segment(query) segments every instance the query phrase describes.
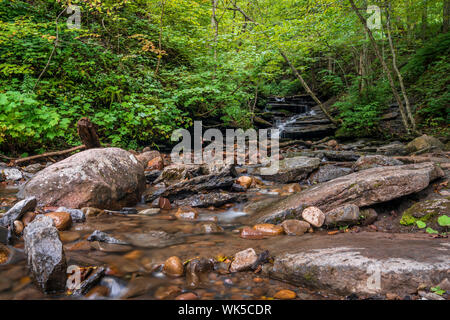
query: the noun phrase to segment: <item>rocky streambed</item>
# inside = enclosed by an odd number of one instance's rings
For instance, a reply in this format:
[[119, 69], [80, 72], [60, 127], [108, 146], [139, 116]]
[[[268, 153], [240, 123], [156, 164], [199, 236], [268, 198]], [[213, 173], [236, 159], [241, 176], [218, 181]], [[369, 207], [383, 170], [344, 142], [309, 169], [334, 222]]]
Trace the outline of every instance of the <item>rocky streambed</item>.
[[0, 299], [381, 299], [449, 299], [450, 251], [448, 220], [450, 197], [447, 183], [450, 169], [450, 160], [443, 144], [433, 137], [422, 136], [409, 143], [369, 141], [340, 142], [328, 139], [282, 148], [279, 172], [272, 175], [262, 175], [261, 166], [176, 165], [170, 163], [168, 156], [155, 151], [131, 152], [116, 148], [90, 149], [50, 165], [36, 163], [22, 168], [2, 167], [0, 197]]

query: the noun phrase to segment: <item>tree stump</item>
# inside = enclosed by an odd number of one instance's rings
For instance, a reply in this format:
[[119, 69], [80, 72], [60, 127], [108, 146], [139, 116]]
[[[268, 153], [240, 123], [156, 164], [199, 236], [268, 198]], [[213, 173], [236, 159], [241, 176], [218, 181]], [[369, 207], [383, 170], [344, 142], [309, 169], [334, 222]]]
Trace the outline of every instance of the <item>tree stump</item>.
[[97, 126], [90, 121], [88, 117], [83, 117], [78, 121], [77, 126], [77, 131], [80, 138], [83, 143], [87, 149], [93, 148], [97, 148], [101, 147], [101, 144], [99, 138], [97, 134]]

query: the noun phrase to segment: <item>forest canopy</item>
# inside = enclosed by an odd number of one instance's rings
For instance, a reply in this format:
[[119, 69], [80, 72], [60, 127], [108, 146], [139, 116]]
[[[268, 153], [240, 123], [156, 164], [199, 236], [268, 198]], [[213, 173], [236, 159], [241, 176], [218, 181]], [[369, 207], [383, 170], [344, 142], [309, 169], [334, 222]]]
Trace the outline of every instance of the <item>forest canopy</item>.
[[[450, 81], [450, 65], [449, 0], [399, 0], [393, 1], [361, 0], [115, 0], [0, 0], [0, 151], [13, 155], [79, 145], [75, 124], [82, 117], [88, 117], [97, 125], [102, 142], [131, 149], [168, 143], [171, 133], [178, 128], [189, 128], [195, 120], [202, 120], [210, 126], [250, 128], [268, 97], [310, 93], [292, 70], [296, 70], [311, 91], [322, 103], [335, 96], [336, 102], [329, 108], [339, 125], [338, 135], [365, 136], [375, 134], [383, 135], [376, 124], [389, 105], [396, 102], [395, 89], [407, 108], [411, 104], [411, 118], [405, 119], [419, 130], [448, 134], [450, 95], [448, 88]], [[373, 42], [360, 18], [371, 19], [373, 12], [368, 12], [367, 7], [372, 5], [380, 8], [380, 26], [370, 30]], [[392, 76], [395, 91], [390, 84], [383, 62]], [[401, 77], [395, 72], [396, 65]]]

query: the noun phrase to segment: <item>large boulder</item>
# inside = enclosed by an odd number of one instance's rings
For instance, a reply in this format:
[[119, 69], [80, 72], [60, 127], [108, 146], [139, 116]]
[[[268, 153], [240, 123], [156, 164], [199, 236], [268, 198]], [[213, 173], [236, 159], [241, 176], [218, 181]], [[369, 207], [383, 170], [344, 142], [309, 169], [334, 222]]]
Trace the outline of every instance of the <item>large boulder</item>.
[[59, 237], [59, 234], [51, 218], [43, 215], [38, 215], [35, 220], [26, 227], [24, 231], [25, 252], [27, 256], [29, 266], [35, 281], [41, 290], [46, 293], [61, 292], [65, 290], [67, 265], [62, 243]]
[[265, 172], [258, 168], [255, 173], [265, 179], [271, 181], [276, 181], [282, 183], [297, 182], [302, 180], [306, 178], [310, 172], [319, 167], [321, 161], [317, 158], [312, 158], [300, 156], [298, 157], [287, 158], [280, 161], [278, 170], [274, 170], [274, 172]]
[[433, 149], [444, 150], [445, 148], [444, 144], [439, 140], [435, 137], [426, 135], [423, 135], [417, 138], [416, 138], [407, 144], [407, 150], [410, 152], [424, 151], [428, 151]]
[[19, 195], [23, 197], [36, 196], [39, 205], [52, 206], [63, 206], [71, 208], [92, 207], [114, 209], [119, 209], [123, 207], [133, 205], [140, 201], [145, 185], [144, 167], [132, 153], [119, 148], [99, 148], [83, 151], [50, 166], [41, 171], [27, 183]]
[[423, 190], [428, 186], [430, 182], [445, 175], [440, 167], [433, 163], [429, 162], [424, 163], [398, 166], [380, 167], [365, 170], [357, 172], [323, 183], [299, 193], [291, 195], [286, 198], [268, 205], [252, 215], [250, 219], [259, 222], [278, 222], [287, 218], [292, 218], [292, 214], [300, 213], [303, 208], [310, 206], [315, 206], [326, 212], [343, 205], [348, 204], [354, 204], [359, 207], [370, 206], [370, 205], [387, 201]]

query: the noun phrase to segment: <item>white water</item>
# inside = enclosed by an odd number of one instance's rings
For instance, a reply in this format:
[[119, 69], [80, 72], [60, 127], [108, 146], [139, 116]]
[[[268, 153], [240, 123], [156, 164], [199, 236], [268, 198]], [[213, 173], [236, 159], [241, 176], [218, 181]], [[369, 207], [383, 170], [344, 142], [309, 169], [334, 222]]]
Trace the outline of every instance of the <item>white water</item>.
[[278, 132], [274, 137], [274, 138], [278, 138], [282, 137], [282, 133], [284, 132], [286, 127], [290, 126], [290, 125], [295, 123], [298, 119], [309, 116], [313, 116], [316, 114], [314, 110], [313, 110], [308, 111], [308, 112], [295, 115], [285, 120], [277, 122], [276, 127], [277, 130], [278, 128]]

